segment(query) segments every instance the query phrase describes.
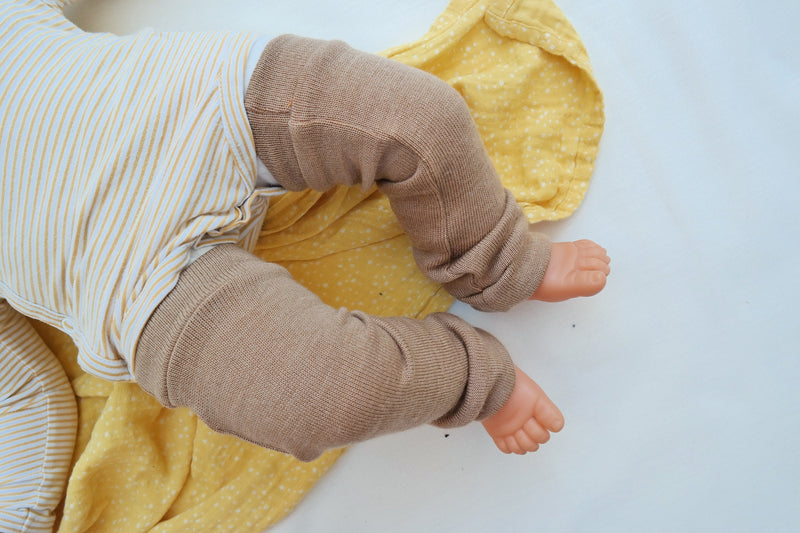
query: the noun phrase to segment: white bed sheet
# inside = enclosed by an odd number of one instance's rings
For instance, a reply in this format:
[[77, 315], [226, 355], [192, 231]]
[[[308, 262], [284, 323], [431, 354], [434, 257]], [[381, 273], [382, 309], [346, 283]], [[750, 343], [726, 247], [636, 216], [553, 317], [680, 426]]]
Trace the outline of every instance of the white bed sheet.
[[[538, 453], [524, 457], [500, 455], [478, 425], [447, 431], [427, 427], [354, 446], [276, 531], [424, 532], [788, 531], [800, 529], [800, 364], [796, 306], [800, 300], [800, 219], [796, 205], [799, 194], [800, 88], [800, 2], [773, 0], [758, 2], [666, 0], [561, 1], [560, 5], [584, 39], [606, 100], [607, 124], [593, 181], [583, 205], [571, 219], [538, 227], [559, 241], [590, 237], [609, 248], [613, 271], [606, 291], [594, 298], [552, 305], [529, 302], [503, 315], [483, 315], [457, 303], [453, 310], [503, 339], [519, 364], [540, 383], [566, 414], [567, 427]], [[127, 33], [146, 26], [168, 29], [248, 29], [272, 35], [288, 32], [323, 38], [339, 38], [372, 52], [421, 37], [447, 0], [386, 1], [86, 0], [72, 9], [73, 17], [87, 29]]]

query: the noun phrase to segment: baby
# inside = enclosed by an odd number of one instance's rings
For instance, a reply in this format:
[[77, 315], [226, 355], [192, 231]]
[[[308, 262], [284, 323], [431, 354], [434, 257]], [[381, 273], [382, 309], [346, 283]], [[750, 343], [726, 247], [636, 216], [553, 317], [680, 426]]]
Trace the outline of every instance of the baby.
[[[379, 187], [413, 244], [415, 259], [423, 272], [458, 298], [481, 310], [506, 310], [524, 299], [555, 301], [598, 293], [609, 272], [606, 250], [590, 241], [551, 244], [545, 236], [529, 232], [524, 214], [499, 179], [462, 97], [445, 83], [421, 71], [332, 42], [289, 36], [266, 40], [238, 34], [160, 34], [148, 31], [127, 37], [84, 33], [62, 17], [60, 1], [0, 1], [0, 166], [0, 364], [7, 368], [0, 380], [0, 392], [13, 409], [0, 412], [0, 426], [7, 432], [44, 432], [46, 438], [23, 447], [32, 467], [20, 473], [50, 496], [26, 506], [26, 494], [14, 495], [15, 506], [0, 505], [0, 527], [25, 523], [46, 529], [66, 477], [76, 418], [68, 382], [52, 356], [21, 315], [41, 320], [70, 334], [79, 349], [79, 363], [88, 372], [112, 380], [134, 379], [165, 406], [188, 406], [213, 429], [310, 461], [326, 450], [428, 422], [449, 428], [479, 419], [502, 452], [523, 454], [536, 449], [564, 425], [562, 414], [537, 385], [515, 365], [497, 339], [451, 314], [438, 313], [419, 320], [331, 308], [293, 280], [285, 269], [248, 254], [270, 195], [287, 190], [326, 190], [337, 185]], [[0, 449], [0, 464], [13, 459], [19, 444]], [[30, 397], [55, 408], [24, 410]], [[35, 465], [48, 464], [48, 479], [39, 479]], [[5, 476], [0, 483], [7, 487], [20, 480]]]

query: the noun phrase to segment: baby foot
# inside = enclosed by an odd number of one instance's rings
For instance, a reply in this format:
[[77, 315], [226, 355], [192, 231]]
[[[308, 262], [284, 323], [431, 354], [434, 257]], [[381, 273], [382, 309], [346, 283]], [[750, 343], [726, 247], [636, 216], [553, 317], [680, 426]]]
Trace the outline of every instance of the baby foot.
[[503, 453], [514, 453], [522, 455], [538, 450], [539, 446], [550, 439], [550, 431], [557, 432], [564, 427], [564, 418], [560, 411], [535, 382], [516, 366], [516, 381], [510, 399], [497, 413], [482, 422], [483, 426]]
[[610, 272], [609, 264], [610, 260], [604, 248], [589, 240], [580, 240], [575, 242], [553, 243], [551, 251], [551, 258], [542, 281], [534, 294], [530, 299], [551, 302], [561, 301], [580, 296], [591, 296], [601, 291], [605, 285], [607, 277]]

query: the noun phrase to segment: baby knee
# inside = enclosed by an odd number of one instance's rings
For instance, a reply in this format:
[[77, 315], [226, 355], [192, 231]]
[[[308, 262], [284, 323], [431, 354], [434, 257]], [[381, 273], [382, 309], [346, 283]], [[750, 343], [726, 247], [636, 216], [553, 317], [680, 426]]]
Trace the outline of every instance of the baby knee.
[[399, 115], [393, 117], [389, 123], [391, 137], [411, 149], [428, 164], [436, 164], [432, 159], [457, 156], [465, 151], [482, 150], [482, 144], [469, 107], [460, 93], [444, 81], [424, 71], [396, 63], [398, 69], [402, 69], [405, 77], [405, 86], [387, 87], [387, 98], [395, 98]]

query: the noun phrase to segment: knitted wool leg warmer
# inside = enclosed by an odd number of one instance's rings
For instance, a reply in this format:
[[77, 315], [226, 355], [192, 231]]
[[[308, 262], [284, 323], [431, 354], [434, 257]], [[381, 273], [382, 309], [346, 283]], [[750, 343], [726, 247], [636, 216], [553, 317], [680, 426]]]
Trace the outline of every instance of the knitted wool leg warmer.
[[543, 278], [549, 259], [550, 243], [545, 236], [529, 232], [525, 216], [499, 178], [481, 140], [466, 103], [456, 91], [436, 77], [394, 61], [357, 51], [340, 42], [327, 42], [287, 35], [272, 40], [263, 52], [246, 92], [245, 104], [258, 155], [279, 183], [289, 190], [315, 189], [323, 191], [335, 185], [376, 186], [388, 196], [393, 210], [413, 243], [417, 264], [428, 277], [442, 284], [456, 297], [481, 310], [505, 310], [532, 295]]
[[457, 426], [492, 415], [506, 403], [514, 386], [514, 367], [504, 347], [492, 335], [472, 327], [456, 316], [440, 312], [421, 320], [378, 317], [328, 306], [292, 279], [283, 267], [265, 262], [233, 245], [221, 245], [201, 256], [181, 274], [178, 284], [156, 310], [139, 339], [134, 372], [140, 385], [167, 407], [188, 406], [211, 428], [310, 461], [325, 450], [431, 422], [444, 427]]

